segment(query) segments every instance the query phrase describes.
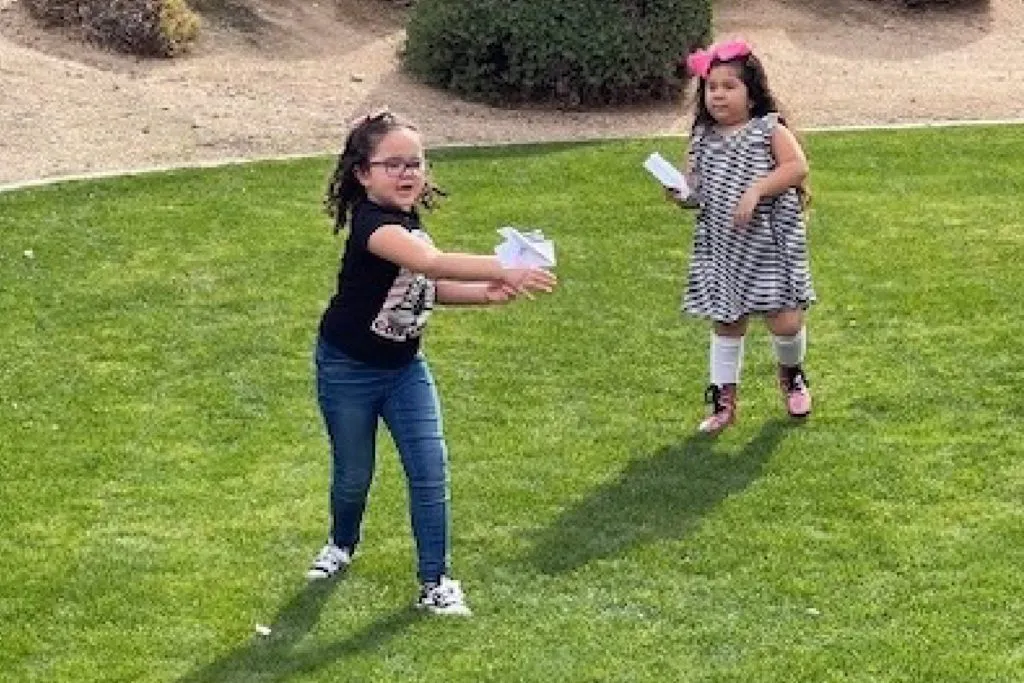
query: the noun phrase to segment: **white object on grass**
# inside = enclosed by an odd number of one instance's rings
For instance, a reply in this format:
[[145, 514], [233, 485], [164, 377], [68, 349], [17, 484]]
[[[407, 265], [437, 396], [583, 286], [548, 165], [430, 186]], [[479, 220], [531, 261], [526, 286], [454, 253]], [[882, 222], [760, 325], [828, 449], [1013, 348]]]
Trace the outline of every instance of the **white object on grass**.
[[502, 227], [497, 232], [504, 237], [504, 241], [495, 248], [495, 253], [503, 267], [508, 268], [540, 267], [547, 268], [553, 267], [556, 263], [553, 241], [546, 239], [541, 230], [535, 230], [525, 234], [512, 227]]
[[648, 156], [643, 165], [663, 186], [674, 191], [681, 197], [687, 197], [690, 193], [690, 189], [684, 175], [674, 166], [666, 160], [658, 152], [654, 152]]
[[256, 633], [261, 636], [267, 636], [271, 635], [272, 631], [270, 627], [260, 624], [256, 624], [255, 629]]

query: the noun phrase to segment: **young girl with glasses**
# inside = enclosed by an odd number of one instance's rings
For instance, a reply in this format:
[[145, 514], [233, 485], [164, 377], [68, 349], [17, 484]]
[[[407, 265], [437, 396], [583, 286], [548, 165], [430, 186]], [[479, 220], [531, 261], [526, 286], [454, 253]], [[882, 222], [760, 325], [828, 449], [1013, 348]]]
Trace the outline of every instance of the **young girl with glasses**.
[[435, 304], [503, 304], [522, 294], [552, 291], [556, 276], [541, 268], [504, 268], [495, 256], [443, 252], [436, 248], [421, 224], [417, 207], [430, 201], [434, 189], [427, 179], [423, 144], [416, 128], [387, 111], [363, 119], [351, 129], [330, 181], [325, 202], [337, 230], [349, 227], [335, 292], [321, 318], [315, 357], [318, 400], [331, 445], [332, 473], [329, 498], [331, 521], [327, 542], [312, 563], [307, 576], [312, 579], [330, 578], [349, 565], [360, 541], [360, 530], [375, 463], [375, 443], [378, 421], [383, 420], [395, 442], [407, 480], [412, 530], [418, 559], [419, 596], [417, 606], [439, 614], [470, 615], [459, 583], [449, 577], [449, 476], [440, 405], [431, 372], [420, 348], [420, 339]]

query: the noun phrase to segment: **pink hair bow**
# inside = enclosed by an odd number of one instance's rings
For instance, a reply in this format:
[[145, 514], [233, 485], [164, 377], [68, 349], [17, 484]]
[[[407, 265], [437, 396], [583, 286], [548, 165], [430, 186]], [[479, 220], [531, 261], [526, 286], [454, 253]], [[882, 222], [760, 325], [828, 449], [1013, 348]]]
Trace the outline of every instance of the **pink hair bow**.
[[739, 39], [711, 45], [705, 50], [697, 50], [686, 57], [686, 65], [691, 74], [704, 78], [708, 77], [713, 61], [724, 62], [749, 55], [752, 51], [750, 45], [745, 41]]

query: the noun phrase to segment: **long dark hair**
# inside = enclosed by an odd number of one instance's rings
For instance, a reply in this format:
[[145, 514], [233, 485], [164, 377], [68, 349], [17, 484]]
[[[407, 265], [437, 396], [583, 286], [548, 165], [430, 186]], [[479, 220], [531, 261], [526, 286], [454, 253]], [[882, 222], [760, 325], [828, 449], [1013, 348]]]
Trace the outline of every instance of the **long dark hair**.
[[[770, 113], [778, 114], [780, 124], [792, 129], [788, 123], [778, 100], [770, 88], [763, 64], [752, 52], [748, 54], [728, 60], [713, 58], [709, 69], [722, 64], [730, 64], [738, 68], [740, 78], [747, 90], [749, 100], [752, 104], [751, 117], [762, 117]], [[695, 114], [691, 132], [702, 126], [706, 128], [714, 125], [715, 121], [708, 109], [705, 100], [707, 84], [707, 78], [700, 78], [695, 98]], [[809, 206], [811, 193], [806, 179], [796, 189], [803, 207]]]
[[[392, 131], [400, 129], [416, 130], [415, 126], [385, 109], [361, 118], [351, 129], [328, 184], [324, 203], [326, 211], [333, 218], [335, 234], [347, 225], [352, 207], [367, 197], [365, 189], [354, 174], [357, 169], [366, 172], [369, 168], [369, 161], [383, 138]], [[444, 197], [445, 193], [431, 183], [428, 176], [419, 203], [429, 209], [435, 204], [437, 194]]]

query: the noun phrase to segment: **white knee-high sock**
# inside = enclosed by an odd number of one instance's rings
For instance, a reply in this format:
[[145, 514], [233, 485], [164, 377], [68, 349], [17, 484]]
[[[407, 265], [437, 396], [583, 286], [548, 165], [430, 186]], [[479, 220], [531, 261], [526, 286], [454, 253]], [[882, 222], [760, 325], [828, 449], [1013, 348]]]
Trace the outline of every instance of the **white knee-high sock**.
[[803, 363], [806, 351], [806, 327], [802, 327], [797, 334], [790, 336], [784, 336], [772, 335], [773, 346], [778, 361], [781, 365], [791, 367], [800, 365]]
[[745, 337], [732, 337], [720, 336], [712, 331], [710, 345], [710, 382], [715, 385], [738, 384], [742, 367]]

